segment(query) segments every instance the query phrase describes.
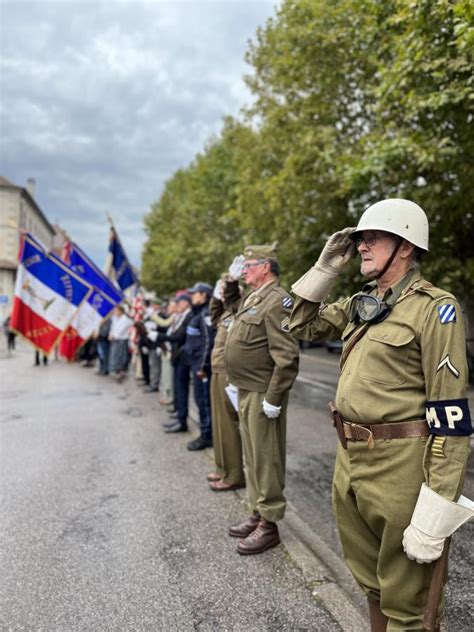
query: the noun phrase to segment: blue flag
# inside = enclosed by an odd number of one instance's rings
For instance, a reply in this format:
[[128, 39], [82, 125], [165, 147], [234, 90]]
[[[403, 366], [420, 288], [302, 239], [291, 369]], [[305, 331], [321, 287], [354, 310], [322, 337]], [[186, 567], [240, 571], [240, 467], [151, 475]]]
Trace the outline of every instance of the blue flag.
[[109, 247], [109, 251], [112, 255], [112, 268], [115, 273], [116, 280], [120, 288], [124, 290], [133, 285], [139, 283], [133, 271], [132, 267], [127, 258], [124, 250], [114, 229], [112, 229], [112, 236]]
[[113, 304], [120, 304], [123, 300], [123, 294], [112, 284], [110, 280], [94, 263], [74, 242], [68, 242], [65, 247], [65, 259], [75, 271], [87, 279], [94, 287], [98, 289], [108, 297]]

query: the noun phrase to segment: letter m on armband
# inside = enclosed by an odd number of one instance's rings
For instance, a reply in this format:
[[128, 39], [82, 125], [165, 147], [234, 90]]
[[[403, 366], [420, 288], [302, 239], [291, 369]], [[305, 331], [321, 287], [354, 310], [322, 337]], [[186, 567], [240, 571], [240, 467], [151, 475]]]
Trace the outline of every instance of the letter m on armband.
[[461, 436], [468, 436], [472, 434], [472, 429], [470, 413], [467, 399], [454, 399], [450, 400], [430, 401], [426, 403], [426, 420], [430, 428], [430, 433], [436, 435]]

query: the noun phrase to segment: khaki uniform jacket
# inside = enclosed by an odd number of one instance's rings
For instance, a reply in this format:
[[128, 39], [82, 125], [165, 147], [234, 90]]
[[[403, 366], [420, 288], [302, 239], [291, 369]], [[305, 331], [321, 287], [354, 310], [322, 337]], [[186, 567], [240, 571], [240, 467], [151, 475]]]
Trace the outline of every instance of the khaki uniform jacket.
[[265, 398], [270, 404], [279, 406], [283, 396], [291, 387], [297, 375], [299, 359], [299, 348], [296, 340], [289, 332], [289, 317], [293, 301], [286, 291], [274, 281], [257, 292], [252, 292], [245, 301], [241, 302], [232, 325], [229, 329], [224, 351], [227, 373], [230, 382], [240, 388], [251, 391], [265, 393]]
[[209, 307], [212, 324], [216, 331], [213, 350], [211, 357], [211, 367], [213, 373], [226, 373], [224, 350], [228, 330], [234, 320], [234, 316], [229, 310], [225, 308], [223, 302], [213, 296], [210, 301]]
[[[453, 295], [428, 283], [416, 271], [384, 321], [368, 326], [359, 341], [354, 342], [363, 327], [350, 321], [351, 299], [324, 306], [297, 297], [290, 319], [290, 331], [305, 340], [343, 339], [343, 347], [341, 359], [342, 368], [336, 396], [336, 406], [344, 418], [352, 422], [365, 424], [388, 423], [426, 419], [427, 403], [437, 402], [442, 404], [447, 401], [467, 402], [466, 397], [468, 376], [465, 343], [465, 332], [461, 308]], [[427, 484], [437, 492], [451, 498], [455, 496], [466, 465], [469, 449], [469, 436], [446, 436], [443, 449], [444, 456], [438, 458], [428, 455]], [[456, 316], [454, 321], [443, 323], [439, 309], [447, 305], [454, 308]], [[363, 292], [374, 293], [376, 284], [372, 282], [363, 287]], [[389, 289], [384, 297], [385, 302], [393, 290]]]

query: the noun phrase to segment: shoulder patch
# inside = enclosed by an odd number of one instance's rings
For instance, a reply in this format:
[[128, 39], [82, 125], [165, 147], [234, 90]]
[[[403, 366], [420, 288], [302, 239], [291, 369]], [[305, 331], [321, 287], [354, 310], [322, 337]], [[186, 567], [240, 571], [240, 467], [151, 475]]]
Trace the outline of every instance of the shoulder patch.
[[453, 322], [456, 322], [456, 307], [452, 304], [445, 304], [437, 307], [438, 315], [441, 324], [445, 324]]
[[285, 296], [282, 300], [282, 305], [285, 309], [289, 309], [293, 307], [293, 299], [289, 296]]
[[290, 319], [287, 315], [281, 322], [281, 330], [287, 333], [291, 332], [290, 331]]
[[207, 314], [204, 318], [204, 321], [207, 327], [211, 327], [212, 325], [212, 321], [210, 316], [208, 315]]
[[437, 435], [460, 436], [468, 436], [472, 434], [472, 429], [470, 413], [467, 398], [459, 399], [435, 401], [428, 401], [426, 404], [426, 420], [429, 426], [431, 434]]

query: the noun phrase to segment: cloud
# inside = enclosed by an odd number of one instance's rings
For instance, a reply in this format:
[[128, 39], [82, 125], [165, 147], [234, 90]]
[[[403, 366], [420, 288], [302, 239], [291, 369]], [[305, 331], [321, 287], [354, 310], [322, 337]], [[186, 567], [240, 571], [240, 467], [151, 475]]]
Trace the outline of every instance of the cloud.
[[212, 134], [220, 130], [223, 115], [235, 115], [251, 99], [242, 78], [248, 70], [243, 60], [247, 42], [274, 12], [274, 1], [210, 1], [136, 2], [116, 0], [112, 2], [2, 2], [0, 66], [0, 131], [4, 142], [0, 161], [0, 173], [21, 186], [29, 176], [37, 178], [37, 202], [52, 221], [57, 220], [86, 251], [102, 266], [107, 242], [106, 212], [111, 212], [128, 255], [138, 265], [144, 240], [143, 219], [153, 201], [159, 198], [164, 182], [177, 168], [187, 165]]

